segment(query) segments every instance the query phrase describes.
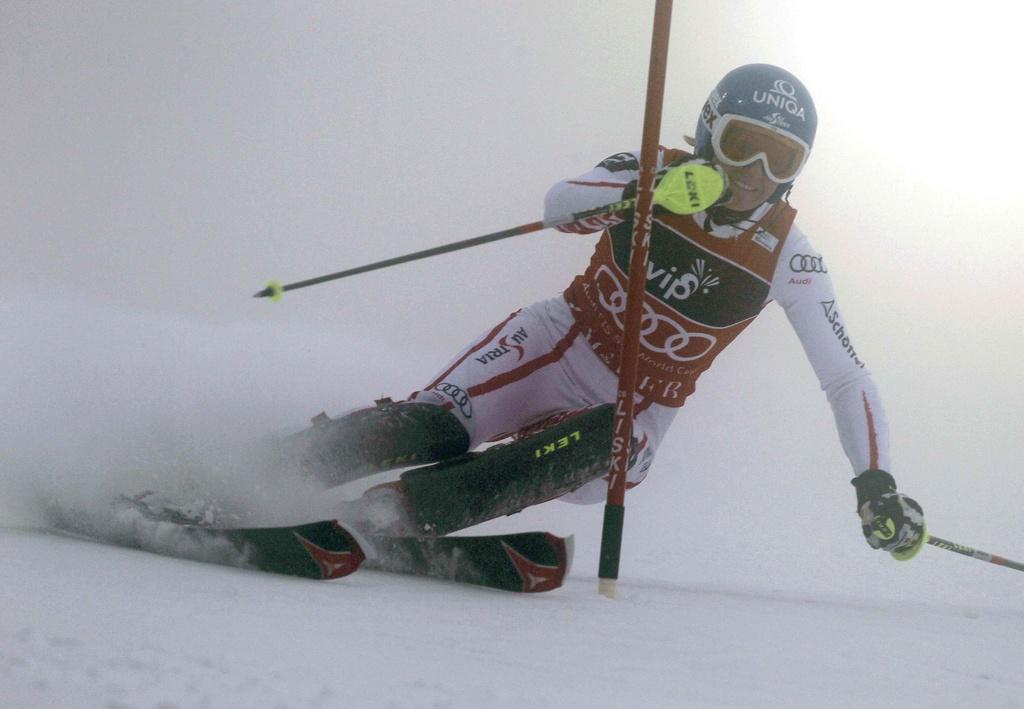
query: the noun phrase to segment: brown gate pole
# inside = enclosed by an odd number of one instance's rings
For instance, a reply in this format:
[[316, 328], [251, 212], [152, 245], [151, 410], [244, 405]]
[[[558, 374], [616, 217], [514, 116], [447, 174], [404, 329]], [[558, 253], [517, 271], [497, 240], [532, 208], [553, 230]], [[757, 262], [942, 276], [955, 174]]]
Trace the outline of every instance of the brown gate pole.
[[612, 445], [612, 460], [609, 478], [609, 489], [604, 515], [599, 566], [599, 593], [614, 599], [619, 567], [623, 527], [625, 487], [632, 435], [639, 350], [639, 334], [644, 306], [647, 262], [649, 253], [654, 181], [656, 174], [672, 7], [672, 0], [656, 0], [649, 69], [639, 174], [628, 279], [626, 309]]

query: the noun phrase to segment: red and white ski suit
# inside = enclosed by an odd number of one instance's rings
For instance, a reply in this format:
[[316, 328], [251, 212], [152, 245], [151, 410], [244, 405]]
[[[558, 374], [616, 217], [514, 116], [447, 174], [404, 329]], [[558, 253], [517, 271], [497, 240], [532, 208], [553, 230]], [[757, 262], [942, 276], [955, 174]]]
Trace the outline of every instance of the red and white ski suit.
[[[822, 257], [793, 223], [796, 211], [782, 202], [762, 205], [747, 220], [731, 225], [716, 225], [706, 213], [684, 216], [661, 211], [654, 216], [643, 319], [634, 437], [638, 455], [627, 476], [631, 486], [645, 478], [656, 450], [679, 408], [716, 356], [772, 301], [782, 305], [832, 406], [841, 443], [856, 475], [869, 468], [889, 468], [889, 436], [885, 413], [872, 378], [852, 344]], [[608, 216], [560, 228], [565, 232], [588, 233], [603, 230], [589, 267], [559, 296], [533, 304], [513, 314], [473, 342], [412, 399], [445, 405], [468, 429], [472, 447], [510, 435], [553, 416], [616, 400], [632, 224]], [[638, 153], [619, 153], [581, 176], [557, 183], [546, 195], [545, 218], [554, 218], [618, 201], [626, 185], [638, 177]], [[561, 499], [578, 502], [600, 502], [606, 498], [607, 482], [597, 479]], [[681, 151], [663, 150], [658, 160], [665, 163], [686, 157]]]

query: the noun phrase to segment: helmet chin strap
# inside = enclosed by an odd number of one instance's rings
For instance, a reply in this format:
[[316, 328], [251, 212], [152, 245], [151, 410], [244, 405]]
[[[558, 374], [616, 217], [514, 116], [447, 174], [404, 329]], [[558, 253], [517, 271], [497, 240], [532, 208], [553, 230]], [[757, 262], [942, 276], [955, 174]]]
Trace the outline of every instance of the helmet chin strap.
[[776, 203], [784, 199], [788, 204], [788, 198], [794, 184], [793, 182], [781, 184], [771, 196], [766, 201], [770, 203]]
[[716, 224], [721, 225], [731, 225], [747, 219], [764, 203], [762, 203], [749, 210], [740, 212], [728, 208], [721, 204], [715, 205], [706, 210], [707, 217]]

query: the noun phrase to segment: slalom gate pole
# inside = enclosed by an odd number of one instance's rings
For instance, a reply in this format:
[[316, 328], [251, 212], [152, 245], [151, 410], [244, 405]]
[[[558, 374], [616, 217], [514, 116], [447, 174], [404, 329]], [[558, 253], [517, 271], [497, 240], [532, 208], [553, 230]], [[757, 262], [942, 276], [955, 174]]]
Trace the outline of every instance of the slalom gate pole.
[[375, 270], [468, 248], [475, 246], [541, 230], [573, 223], [592, 217], [603, 216], [632, 208], [636, 203], [636, 199], [629, 199], [564, 216], [541, 220], [521, 225], [496, 232], [451, 243], [345, 270], [301, 281], [283, 285], [273, 281], [264, 289], [254, 294], [256, 298], [268, 297], [278, 301], [284, 292], [307, 287]]
[[928, 540], [928, 544], [980, 560], [1014, 569], [1020, 571], [1024, 571], [1024, 564], [1006, 559], [1002, 557], [994, 555], [930, 535]]
[[654, 183], [656, 174], [672, 7], [672, 0], [656, 0], [651, 47], [636, 205], [633, 226], [623, 339], [612, 443], [612, 455], [607, 502], [605, 507], [599, 564], [599, 593], [610, 598], [615, 598], [623, 531], [625, 487], [632, 435], [639, 352], [639, 335], [645, 298], [646, 270], [649, 253]]

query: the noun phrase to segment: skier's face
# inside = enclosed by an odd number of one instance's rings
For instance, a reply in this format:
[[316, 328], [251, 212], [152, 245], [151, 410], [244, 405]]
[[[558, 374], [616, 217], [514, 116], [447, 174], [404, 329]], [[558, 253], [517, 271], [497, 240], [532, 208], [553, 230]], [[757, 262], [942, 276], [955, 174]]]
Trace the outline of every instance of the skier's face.
[[731, 197], [723, 206], [733, 211], [744, 212], [752, 210], [764, 203], [775, 191], [779, 186], [766, 175], [760, 159], [741, 167], [719, 164], [729, 178]]

